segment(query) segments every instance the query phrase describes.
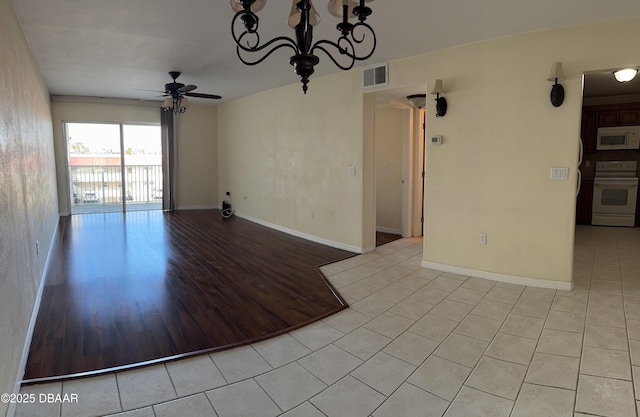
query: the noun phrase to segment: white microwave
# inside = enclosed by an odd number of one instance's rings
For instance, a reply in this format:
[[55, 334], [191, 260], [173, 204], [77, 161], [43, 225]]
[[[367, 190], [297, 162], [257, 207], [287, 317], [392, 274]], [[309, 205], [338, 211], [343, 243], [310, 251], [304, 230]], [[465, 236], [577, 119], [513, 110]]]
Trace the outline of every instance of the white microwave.
[[609, 150], [632, 149], [640, 149], [640, 126], [624, 126], [622, 127], [604, 127], [598, 128], [596, 148], [598, 150]]

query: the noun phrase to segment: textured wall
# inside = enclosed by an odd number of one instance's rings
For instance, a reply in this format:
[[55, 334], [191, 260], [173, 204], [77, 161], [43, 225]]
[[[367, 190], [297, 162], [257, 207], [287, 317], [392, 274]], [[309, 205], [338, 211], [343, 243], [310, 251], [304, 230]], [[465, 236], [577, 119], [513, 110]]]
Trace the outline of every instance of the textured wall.
[[[0, 393], [13, 392], [27, 333], [47, 253], [58, 218], [52, 128], [48, 94], [9, 0], [0, 0], [0, 89], [2, 96], [0, 103]], [[0, 415], [6, 415], [7, 405], [0, 402]], [[39, 255], [36, 251], [36, 241], [39, 241]]]
[[[240, 214], [354, 249], [362, 247], [363, 146], [362, 141], [362, 98], [359, 72], [353, 71], [331, 76], [314, 78], [307, 95], [303, 95], [298, 82], [218, 106], [219, 192], [221, 201], [226, 191], [231, 191], [235, 209]], [[355, 176], [348, 175], [348, 166], [356, 167]]]

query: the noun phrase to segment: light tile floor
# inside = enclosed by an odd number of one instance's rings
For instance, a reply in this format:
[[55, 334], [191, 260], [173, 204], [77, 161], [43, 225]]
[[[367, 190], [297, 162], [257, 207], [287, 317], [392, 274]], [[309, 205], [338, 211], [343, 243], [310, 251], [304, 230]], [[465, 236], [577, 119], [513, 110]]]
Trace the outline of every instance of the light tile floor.
[[[640, 390], [640, 229], [577, 227], [573, 291], [560, 291], [507, 284], [421, 268], [422, 239], [403, 239], [384, 246], [373, 252], [323, 267], [323, 271], [352, 307], [312, 325], [276, 338], [240, 348], [129, 371], [90, 378], [22, 387], [22, 393], [36, 394], [36, 404], [18, 406], [16, 416], [85, 417], [107, 415], [111, 417], [260, 417], [279, 416], [296, 417], [471, 416], [552, 417], [602, 416], [619, 417], [636, 416]], [[40, 393], [78, 394], [78, 403], [40, 403]]]

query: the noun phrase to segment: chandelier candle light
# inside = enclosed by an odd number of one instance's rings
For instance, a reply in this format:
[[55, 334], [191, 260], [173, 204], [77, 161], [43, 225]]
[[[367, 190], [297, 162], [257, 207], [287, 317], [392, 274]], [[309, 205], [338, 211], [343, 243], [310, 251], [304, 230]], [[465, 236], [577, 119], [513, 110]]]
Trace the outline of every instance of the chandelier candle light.
[[[257, 14], [266, 4], [266, 0], [230, 0], [230, 4], [235, 13], [232, 23], [232, 34], [240, 61], [247, 65], [257, 65], [277, 50], [283, 48], [290, 48], [295, 53], [288, 62], [293, 66], [303, 85], [303, 92], [307, 92], [309, 79], [319, 61], [316, 51], [322, 51], [342, 70], [352, 69], [356, 61], [362, 61], [372, 57], [376, 47], [376, 35], [371, 26], [365, 22], [372, 13], [372, 9], [364, 5], [374, 0], [330, 0], [328, 6], [329, 13], [341, 19], [336, 28], [340, 34], [336, 42], [322, 39], [313, 42], [313, 29], [321, 20], [311, 0], [293, 0], [288, 25], [295, 30], [295, 38], [279, 36], [263, 43], [258, 32], [260, 20]], [[261, 53], [257, 60], [250, 60], [243, 57], [255, 52]], [[357, 18], [358, 22], [350, 23], [349, 18]], [[364, 48], [364, 53], [358, 53], [356, 49]]]

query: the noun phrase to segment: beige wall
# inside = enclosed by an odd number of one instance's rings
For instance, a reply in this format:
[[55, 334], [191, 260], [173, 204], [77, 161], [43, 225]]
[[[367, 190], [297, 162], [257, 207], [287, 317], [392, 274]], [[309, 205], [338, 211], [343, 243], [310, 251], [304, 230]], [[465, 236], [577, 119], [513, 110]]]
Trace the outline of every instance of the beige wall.
[[[178, 128], [178, 201], [177, 208], [211, 208], [216, 206], [217, 191], [216, 148], [216, 107], [191, 104], [187, 112], [179, 115]], [[68, 181], [64, 130], [63, 126], [64, 122], [106, 122], [143, 123], [160, 124], [160, 108], [156, 105], [138, 105], [114, 100], [94, 98], [80, 100], [73, 98], [56, 98], [52, 104], [57, 169], [58, 174], [59, 209], [61, 214], [69, 214], [69, 185]]]
[[[443, 135], [444, 145], [427, 147], [424, 257], [425, 265], [455, 268], [528, 283], [569, 288], [572, 272], [577, 155], [580, 120], [582, 72], [639, 64], [634, 44], [618, 40], [639, 38], [640, 19], [631, 20], [533, 33], [462, 46], [389, 63], [390, 89], [433, 83], [436, 78], [443, 78], [450, 110], [444, 119], [434, 117], [432, 100], [428, 100], [427, 135]], [[311, 80], [309, 96], [302, 95], [297, 85], [272, 90], [223, 105], [219, 110], [220, 167], [220, 191], [231, 188], [239, 212], [254, 218], [333, 241], [365, 249], [370, 246], [370, 232], [373, 228], [373, 176], [374, 154], [371, 150], [371, 126], [375, 126], [375, 114], [369, 97], [363, 97], [359, 84], [359, 70]], [[546, 79], [553, 61], [564, 62], [566, 101], [559, 109], [548, 103], [551, 84]], [[569, 167], [569, 181], [553, 181], [549, 178], [550, 167]], [[345, 168], [351, 164], [364, 169], [355, 178], [344, 176]], [[479, 245], [479, 233], [487, 233], [488, 245]], [[309, 219], [308, 209], [315, 209], [316, 219]]]
[[[429, 146], [427, 150], [427, 176], [425, 200], [425, 225], [424, 258], [428, 266], [443, 265], [534, 280], [536, 284], [556, 286], [549, 281], [570, 282], [572, 273], [576, 175], [581, 106], [581, 76], [584, 71], [639, 64], [634, 46], [618, 39], [634, 39], [640, 36], [640, 19], [535, 33], [463, 46], [392, 63], [390, 67], [391, 81], [400, 85], [443, 78], [450, 112], [443, 118], [435, 118], [432, 107], [428, 108], [427, 136], [443, 135], [445, 143], [440, 146]], [[565, 104], [555, 109], [549, 102], [550, 83], [545, 79], [553, 61], [562, 61], [567, 79], [564, 83], [566, 94]], [[550, 181], [549, 174], [550, 167], [569, 167], [569, 181]], [[480, 232], [487, 234], [488, 245], [479, 245]]]
[[217, 136], [217, 110], [216, 106], [193, 105], [194, 100], [190, 100], [191, 105], [186, 113], [179, 115], [177, 138], [178, 150], [178, 188], [177, 193], [178, 209], [203, 209], [220, 207], [222, 200], [218, 200], [218, 179], [217, 175], [218, 167]]
[[405, 126], [405, 114], [406, 110], [381, 104], [377, 109], [375, 124], [375, 137], [376, 215], [376, 230], [391, 233], [402, 234], [402, 201], [403, 195], [402, 191], [403, 167], [403, 145]]
[[[13, 393], [17, 382], [23, 377], [19, 373], [23, 351], [48, 251], [58, 219], [56, 194], [54, 156], [49, 99], [49, 95], [37, 68], [9, 0], [0, 0], [0, 54], [2, 61], [0, 68], [0, 89], [2, 96], [0, 103], [0, 393]], [[0, 401], [0, 415], [6, 415], [8, 405]], [[39, 241], [39, 254], [35, 249]]]
[[[362, 244], [362, 122], [362, 95], [358, 87], [360, 82], [359, 73], [351, 72], [338, 75], [315, 79], [310, 83], [308, 95], [304, 95], [297, 83], [221, 105], [218, 109], [218, 126], [220, 178], [219, 193], [222, 200], [225, 191], [230, 191], [235, 209], [238, 214], [275, 226], [352, 248], [360, 248]], [[356, 176], [348, 176], [348, 166], [356, 167]]]

